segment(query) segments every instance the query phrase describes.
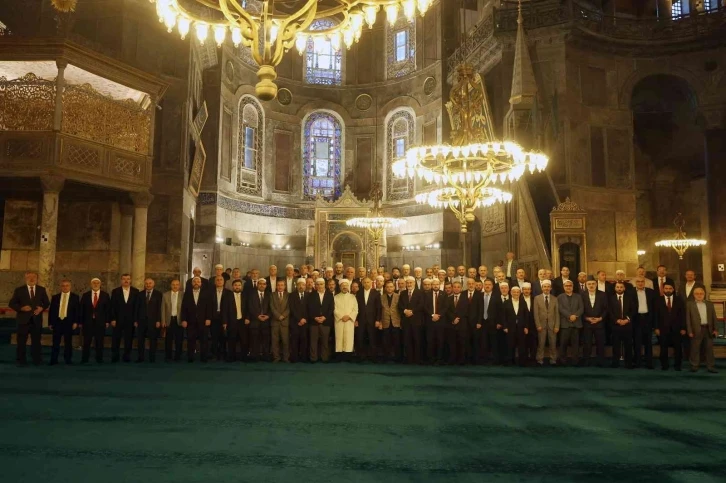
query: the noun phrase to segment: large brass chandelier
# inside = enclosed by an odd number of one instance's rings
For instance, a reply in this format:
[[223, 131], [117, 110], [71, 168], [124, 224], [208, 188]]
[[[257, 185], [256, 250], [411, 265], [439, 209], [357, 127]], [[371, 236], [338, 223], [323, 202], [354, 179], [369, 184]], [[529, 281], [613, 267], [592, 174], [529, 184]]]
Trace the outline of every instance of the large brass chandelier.
[[669, 247], [675, 250], [681, 260], [688, 248], [703, 246], [707, 244], [706, 240], [686, 238], [686, 234], [683, 229], [685, 225], [685, 221], [681, 212], [678, 212], [674, 220], [674, 224], [678, 230], [673, 239], [666, 239], [658, 241], [654, 244], [658, 247]]
[[452, 129], [452, 144], [415, 147], [408, 150], [405, 158], [393, 164], [394, 175], [401, 177], [418, 178], [434, 184], [437, 188], [415, 196], [416, 202], [437, 208], [446, 207], [452, 210], [461, 224], [461, 233], [467, 233], [467, 223], [475, 220], [475, 210], [481, 207], [511, 201], [513, 194], [492, 185], [510, 183], [518, 180], [527, 172], [543, 171], [548, 163], [548, 157], [540, 152], [528, 152], [512, 140], [497, 140], [494, 135], [489, 104], [481, 77], [466, 63], [457, 68], [457, 81], [451, 91], [450, 100], [446, 105]]
[[371, 191], [372, 199], [374, 203], [374, 209], [370, 216], [353, 218], [347, 220], [346, 225], [352, 227], [367, 229], [374, 244], [375, 250], [374, 258], [375, 268], [380, 267], [379, 258], [380, 242], [384, 235], [386, 229], [399, 227], [407, 222], [407, 220], [393, 217], [384, 217], [381, 213], [381, 205], [382, 191], [377, 183]]
[[[157, 14], [170, 33], [176, 27], [183, 40], [191, 29], [203, 45], [211, 34], [219, 47], [229, 34], [235, 46], [242, 45], [251, 49], [251, 55], [259, 66], [256, 90], [257, 97], [263, 100], [274, 99], [277, 92], [275, 67], [281, 62], [283, 55], [295, 45], [302, 54], [309, 38], [326, 38], [337, 51], [344, 43], [348, 49], [360, 39], [364, 23], [372, 29], [381, 8], [385, 11], [389, 23], [395, 24], [401, 11], [409, 21], [413, 21], [417, 12], [423, 16], [434, 0], [149, 0], [156, 3]], [[310, 29], [315, 20], [328, 20], [324, 29]]]

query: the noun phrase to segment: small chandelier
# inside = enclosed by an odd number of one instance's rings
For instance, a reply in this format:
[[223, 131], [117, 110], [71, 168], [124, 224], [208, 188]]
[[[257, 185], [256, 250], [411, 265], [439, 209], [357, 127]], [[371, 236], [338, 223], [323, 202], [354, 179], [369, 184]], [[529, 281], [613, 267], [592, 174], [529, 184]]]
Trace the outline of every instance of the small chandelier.
[[472, 65], [462, 64], [457, 69], [458, 79], [451, 91], [450, 100], [446, 105], [452, 129], [452, 144], [415, 147], [408, 150], [405, 158], [394, 163], [393, 172], [396, 176], [422, 179], [439, 187], [434, 191], [416, 196], [416, 202], [434, 207], [446, 206], [453, 210], [461, 224], [461, 233], [467, 233], [467, 224], [475, 219], [474, 209], [500, 202], [510, 202], [512, 194], [489, 185], [497, 183], [504, 184], [519, 180], [527, 171], [531, 173], [544, 170], [548, 163], [548, 157], [542, 153], [525, 151], [521, 146], [510, 140], [496, 140], [493, 130], [489, 104], [480, 74], [475, 74]]
[[[364, 23], [371, 29], [377, 18], [379, 10], [383, 9], [390, 24], [395, 24], [401, 10], [409, 22], [414, 21], [417, 11], [423, 16], [434, 0], [148, 0], [156, 3], [157, 15], [171, 33], [175, 27], [183, 40], [192, 29], [202, 45], [211, 34], [219, 48], [229, 34], [235, 47], [242, 45], [251, 49], [251, 55], [259, 66], [256, 93], [261, 100], [273, 100], [277, 92], [275, 67], [281, 62], [283, 55], [295, 45], [302, 54], [309, 38], [325, 38], [338, 51], [343, 43], [349, 48], [360, 39]], [[315, 20], [328, 20], [329, 27], [313, 30], [311, 26]]]
[[372, 199], [374, 203], [374, 210], [371, 216], [348, 219], [345, 224], [350, 227], [362, 228], [367, 229], [370, 234], [374, 244], [375, 250], [375, 268], [379, 267], [379, 252], [380, 242], [387, 228], [396, 228], [405, 224], [408, 220], [382, 216], [380, 211], [382, 194], [380, 187], [377, 183], [371, 191]]
[[682, 213], [678, 212], [674, 220], [674, 224], [678, 230], [673, 239], [667, 239], [661, 240], [655, 243], [655, 246], [660, 247], [669, 247], [675, 250], [681, 260], [689, 247], [699, 247], [707, 244], [706, 240], [698, 239], [692, 239], [686, 238], [686, 234], [683, 230], [685, 223]]

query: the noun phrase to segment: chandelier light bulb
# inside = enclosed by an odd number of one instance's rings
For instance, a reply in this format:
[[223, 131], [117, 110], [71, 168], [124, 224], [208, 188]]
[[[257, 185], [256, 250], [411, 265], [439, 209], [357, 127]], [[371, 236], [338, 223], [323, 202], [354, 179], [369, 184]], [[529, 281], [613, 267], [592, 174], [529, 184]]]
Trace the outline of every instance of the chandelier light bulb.
[[339, 32], [335, 32], [330, 35], [330, 40], [332, 48], [337, 52], [340, 51], [341, 47], [341, 37]]
[[345, 44], [347, 49], [350, 49], [352, 45], [354, 42], [355, 34], [351, 28], [349, 27], [350, 28], [346, 28], [343, 32], [343, 40]]
[[390, 25], [393, 26], [396, 24], [398, 17], [399, 12], [399, 8], [397, 4], [393, 4], [385, 7], [387, 19]]
[[404, 15], [409, 22], [413, 21], [415, 17], [416, 7], [416, 0], [403, 0], [403, 9]]
[[239, 47], [242, 41], [242, 36], [241, 29], [237, 27], [233, 28], [232, 29], [232, 41], [235, 47], [235, 48]]
[[205, 23], [197, 22], [195, 25], [196, 34], [197, 38], [201, 45], [205, 45], [204, 44], [208, 36], [209, 30], [209, 25]]
[[418, 7], [421, 16], [424, 16], [430, 5], [431, 0], [418, 0]]
[[169, 10], [165, 13], [164, 19], [164, 23], [167, 28], [167, 32], [171, 33], [176, 24], [177, 20], [177, 16], [173, 11]]
[[218, 25], [214, 27], [214, 33], [215, 41], [218, 47], [221, 47], [225, 39], [226, 35], [226, 27], [219, 25]]
[[179, 33], [182, 40], [184, 40], [189, 33], [191, 21], [187, 18], [183, 16], [180, 16], [177, 23], [177, 28]]
[[273, 21], [270, 27], [269, 36], [269, 42], [273, 45], [276, 41], [278, 36], [279, 28], [279, 27], [276, 22]]
[[353, 30], [357, 32], [357, 31], [362, 30], [364, 20], [364, 16], [363, 13], [359, 12], [354, 12], [350, 14], [350, 19]]
[[378, 6], [369, 5], [362, 8], [365, 16], [365, 20], [369, 28], [372, 29], [376, 21], [379, 8]]

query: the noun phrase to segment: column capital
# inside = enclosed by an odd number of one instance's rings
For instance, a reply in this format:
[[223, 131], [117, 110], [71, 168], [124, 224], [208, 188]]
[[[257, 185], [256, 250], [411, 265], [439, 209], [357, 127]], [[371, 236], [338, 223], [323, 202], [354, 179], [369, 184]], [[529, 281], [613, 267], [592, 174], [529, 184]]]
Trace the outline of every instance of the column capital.
[[44, 192], [53, 192], [58, 193], [63, 190], [64, 184], [66, 179], [62, 176], [58, 175], [44, 175], [40, 177], [41, 184]]
[[141, 191], [139, 192], [133, 192], [129, 194], [129, 195], [133, 202], [135, 207], [148, 207], [151, 203], [155, 197], [148, 191]]
[[68, 63], [69, 62], [65, 59], [57, 59], [56, 61], [56, 65], [59, 70], [61, 69], [65, 69], [67, 67]]
[[122, 217], [132, 217], [134, 214], [134, 206], [130, 204], [122, 203], [124, 204], [119, 204], [119, 206], [120, 212]]

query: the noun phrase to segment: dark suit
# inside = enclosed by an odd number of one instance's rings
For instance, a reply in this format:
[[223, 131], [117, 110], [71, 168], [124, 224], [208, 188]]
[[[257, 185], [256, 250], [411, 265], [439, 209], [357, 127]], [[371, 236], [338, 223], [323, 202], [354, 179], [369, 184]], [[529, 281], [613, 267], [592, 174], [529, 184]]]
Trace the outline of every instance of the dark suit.
[[276, 275], [274, 284], [272, 283], [271, 278], [272, 277], [268, 276], [263, 278], [266, 280], [266, 292], [270, 293], [276, 291], [276, 283], [281, 280], [286, 281], [286, 277], [283, 277], [277, 276]]
[[[269, 359], [270, 354], [271, 332], [271, 320], [272, 315], [270, 305], [270, 292], [265, 291], [261, 298], [259, 290], [255, 290], [249, 297], [248, 304], [248, 319], [251, 321], [248, 327], [250, 343], [250, 359], [257, 360], [261, 358], [265, 360]], [[263, 315], [270, 317], [262, 322], [259, 317]]]
[[[210, 287], [210, 283], [208, 279], [201, 277], [200, 276], [201, 282], [201, 291], [205, 291]], [[185, 289], [184, 292], [191, 292], [192, 290], [192, 281], [193, 277], [186, 281]]]
[[222, 288], [221, 300], [219, 304], [217, 298], [217, 287], [214, 286], [209, 289], [212, 307], [212, 316], [210, 329], [211, 343], [211, 355], [217, 359], [222, 360], [226, 358], [227, 343], [223, 326], [230, 324], [236, 317], [236, 309], [232, 291], [227, 289]]
[[457, 302], [456, 294], [450, 294], [447, 299], [447, 318], [446, 335], [448, 340], [449, 352], [449, 364], [464, 364], [466, 360], [466, 353], [468, 338], [468, 325], [469, 305], [466, 293], [459, 293]]
[[[162, 303], [163, 295], [160, 291], [153, 289], [149, 297], [146, 290], [140, 292], [137, 298], [137, 319], [138, 323], [137, 332], [137, 337], [138, 361], [143, 361], [145, 356], [145, 342], [147, 335], [149, 339], [149, 361], [154, 362], [156, 357], [157, 343], [158, 338], [161, 331], [162, 309]], [[159, 327], [155, 326], [159, 322]]]
[[478, 363], [486, 363], [499, 361], [500, 355], [498, 350], [497, 325], [501, 319], [502, 309], [502, 305], [501, 294], [497, 295], [494, 291], [490, 292], [488, 305], [485, 300], [487, 295], [484, 291], [480, 293], [481, 301], [481, 321], [482, 327], [478, 332], [479, 338]]
[[[659, 277], [655, 276], [657, 277], [655, 277], [651, 279], [653, 283], [653, 289], [656, 293], [656, 295], [661, 296]], [[674, 280], [673, 279], [669, 277], [665, 277], [665, 284], [669, 284], [675, 288]]]
[[[357, 315], [358, 326], [355, 330], [355, 344], [356, 354], [360, 360], [368, 358], [374, 361], [377, 355], [379, 331], [374, 324], [380, 322], [382, 309], [380, 293], [372, 288], [369, 292], [368, 303], [365, 303], [365, 291], [363, 288], [355, 295], [358, 303], [358, 317]], [[367, 346], [365, 344], [367, 336]]]
[[91, 290], [84, 293], [81, 297], [80, 305], [81, 307], [81, 315], [80, 322], [82, 326], [83, 342], [82, 363], [88, 362], [90, 354], [91, 341], [95, 341], [96, 362], [103, 363], [103, 354], [105, 333], [107, 328], [111, 321], [112, 315], [110, 295], [107, 292], [99, 290], [97, 302], [94, 307], [94, 300], [93, 291]]
[[[596, 289], [595, 294], [594, 305], [591, 301], [590, 295], [588, 291], [582, 293], [584, 311], [582, 316], [584, 349], [583, 354], [583, 364], [589, 364], [592, 354], [592, 342], [594, 337], [596, 345], [596, 351], [597, 363], [600, 367], [604, 365], [605, 349], [605, 329], [607, 318], [607, 297], [606, 293]], [[602, 318], [601, 322], [591, 323], [587, 318]]]
[[655, 323], [654, 314], [656, 302], [656, 294], [654, 290], [646, 287], [645, 289], [646, 307], [641, 308], [648, 311], [641, 314], [640, 301], [638, 297], [637, 288], [633, 296], [635, 303], [635, 311], [633, 320], [634, 354], [633, 364], [638, 367], [641, 361], [641, 348], [644, 348], [645, 358], [644, 362], [648, 368], [653, 368], [652, 341], [652, 337]]
[[[329, 347], [329, 340], [331, 328], [334, 322], [334, 295], [326, 289], [323, 295], [322, 304], [320, 298], [320, 293], [316, 291], [311, 292], [306, 299], [307, 304], [308, 324], [310, 328], [309, 340], [310, 344], [310, 358], [311, 362], [317, 362], [319, 354], [322, 362], [327, 362], [330, 354]], [[323, 316], [325, 319], [322, 323], [318, 323], [314, 318]]]
[[[446, 328], [447, 298], [446, 293], [442, 290], [434, 291], [424, 292], [424, 321], [426, 333], [427, 347], [427, 355], [429, 362], [436, 363], [443, 363], [444, 352], [445, 332]], [[433, 314], [439, 315], [438, 321], [433, 321]]]
[[518, 362], [520, 366], [524, 366], [528, 364], [527, 349], [528, 334], [525, 334], [525, 329], [530, 330], [533, 325], [533, 316], [526, 303], [522, 297], [520, 297], [518, 311], [515, 313], [513, 300], [511, 298], [503, 304], [504, 320], [504, 326], [507, 330], [506, 334], [508, 346], [508, 354], [506, 359], [506, 363], [515, 363], [515, 349], [518, 353]]
[[204, 290], [200, 290], [197, 295], [197, 301], [194, 300], [194, 290], [184, 291], [181, 316], [182, 323], [187, 322], [187, 341], [188, 361], [193, 363], [197, 340], [200, 340], [200, 361], [207, 362], [208, 340], [206, 321], [211, 320], [213, 309], [212, 301]]
[[668, 369], [669, 365], [668, 350], [671, 345], [674, 350], [674, 369], [680, 370], [682, 362], [682, 341], [688, 337], [680, 332], [686, 330], [686, 305], [682, 298], [673, 294], [670, 298], [670, 309], [668, 306], [666, 297], [657, 297], [655, 305], [655, 329], [659, 330], [660, 360], [661, 366], [663, 370]]
[[[407, 289], [400, 292], [398, 309], [401, 315], [401, 323], [403, 331], [404, 346], [407, 362], [411, 364], [417, 364], [422, 362], [421, 352], [422, 348], [423, 323], [424, 313], [424, 300], [423, 291], [414, 289], [411, 293]], [[413, 314], [409, 317], [404, 314], [404, 310], [411, 310]]]
[[531, 294], [532, 298], [536, 297], [538, 295], [543, 293], [541, 285], [541, 280], [537, 279], [531, 283]]
[[[310, 324], [307, 314], [307, 303], [306, 299], [307, 295], [304, 291], [302, 300], [299, 293], [296, 289], [289, 297], [290, 323], [290, 362], [305, 361], [309, 360], [308, 335]], [[307, 320], [303, 326], [299, 325], [302, 319]]]
[[139, 290], [134, 287], [129, 287], [128, 299], [125, 300], [122, 287], [118, 287], [112, 290], [111, 299], [112, 322], [115, 321], [115, 326], [112, 332], [112, 362], [117, 362], [119, 359], [119, 355], [121, 340], [123, 337], [124, 345], [124, 349], [123, 358], [124, 362], [129, 362], [133, 343], [134, 323], [137, 322], [137, 307]]
[[[34, 315], [35, 308], [47, 309], [50, 304], [47, 293], [44, 287], [35, 284], [33, 291], [33, 298], [27, 285], [24, 285], [15, 289], [14, 293], [9, 303], [9, 307], [17, 313], [16, 317], [17, 325], [17, 338], [16, 359], [19, 364], [26, 364], [26, 347], [28, 336], [31, 338], [31, 354], [33, 361], [36, 365], [41, 363], [41, 335], [43, 320], [42, 310], [38, 315]], [[31, 306], [31, 311], [26, 312], [20, 311], [23, 306]]]
[[248, 326], [244, 323], [247, 317], [244, 294], [241, 292], [239, 295], [239, 307], [242, 317], [237, 319], [237, 300], [234, 292], [232, 292], [230, 298], [230, 304], [227, 326], [227, 360], [233, 362], [237, 360], [237, 347], [239, 343], [240, 348], [241, 360], [246, 360], [249, 348], [249, 341]]
[[[608, 300], [608, 307], [609, 319], [613, 325], [612, 332], [613, 355], [612, 362], [612, 367], [618, 367], [621, 354], [621, 343], [624, 347], [624, 356], [626, 367], [631, 368], [632, 364], [633, 320], [637, 311], [637, 301], [635, 301], [626, 293], [622, 294], [622, 309], [616, 292]], [[617, 324], [617, 320], [628, 318], [630, 322], [622, 326]]]
[[61, 338], [63, 339], [64, 347], [64, 359], [67, 364], [72, 363], [72, 353], [73, 349], [72, 344], [73, 324], [78, 324], [80, 320], [80, 298], [76, 293], [69, 292], [67, 296], [66, 310], [65, 319], [60, 319], [61, 297], [61, 293], [54, 295], [51, 299], [49, 313], [49, 325], [53, 330], [53, 342], [51, 356], [51, 364], [57, 364], [59, 355]]
[[[564, 281], [561, 275], [552, 281], [552, 289], [551, 293], [555, 296], [557, 296], [564, 293]], [[575, 279], [569, 278], [568, 280], [573, 283], [573, 293], [579, 293], [580, 289], [580, 283]]]
[[481, 339], [481, 332], [484, 328], [477, 329], [477, 325], [481, 323], [483, 311], [483, 300], [481, 292], [476, 292], [472, 286], [471, 297], [469, 299], [469, 290], [461, 292], [467, 299], [467, 303], [468, 307], [467, 320], [468, 325], [467, 330], [466, 358], [472, 363], [476, 363], [480, 358], [480, 352], [479, 343]]

